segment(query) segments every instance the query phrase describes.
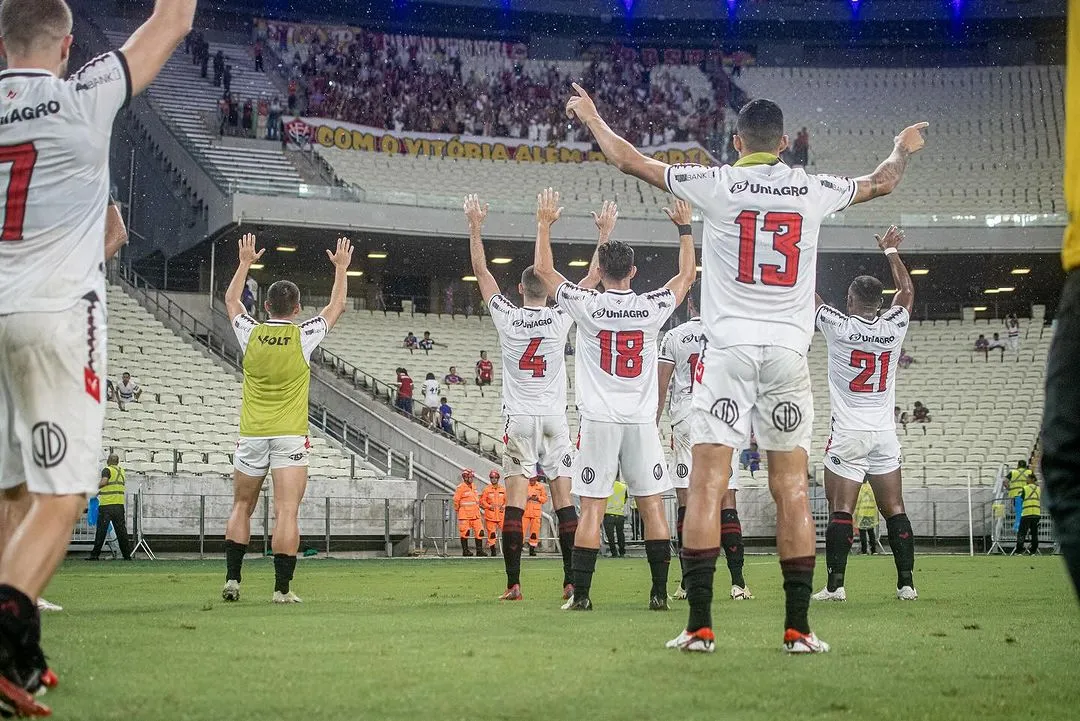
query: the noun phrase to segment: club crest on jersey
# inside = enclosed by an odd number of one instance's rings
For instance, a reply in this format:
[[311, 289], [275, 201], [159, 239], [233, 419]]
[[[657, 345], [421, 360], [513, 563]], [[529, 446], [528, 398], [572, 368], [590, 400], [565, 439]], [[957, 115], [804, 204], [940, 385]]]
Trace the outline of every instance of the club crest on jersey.
[[802, 413], [798, 406], [788, 401], [780, 402], [773, 410], [772, 415], [772, 420], [775, 427], [782, 432], [789, 433], [795, 430], [802, 423]]
[[733, 400], [729, 398], [721, 398], [714, 403], [710, 410], [711, 414], [729, 426], [733, 426], [738, 421], [740, 414], [737, 403]]

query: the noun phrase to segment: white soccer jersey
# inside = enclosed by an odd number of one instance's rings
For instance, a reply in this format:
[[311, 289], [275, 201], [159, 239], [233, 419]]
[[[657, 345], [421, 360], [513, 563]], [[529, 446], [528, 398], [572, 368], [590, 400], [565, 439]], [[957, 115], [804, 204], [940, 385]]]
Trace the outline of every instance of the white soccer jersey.
[[503, 411], [504, 415], [565, 415], [567, 403], [566, 396], [567, 385], [564, 354], [566, 337], [574, 320], [558, 307], [518, 307], [503, 295], [497, 294], [490, 299], [489, 307], [493, 321], [499, 335], [502, 355]]
[[910, 321], [909, 312], [903, 306], [891, 306], [872, 322], [858, 316], [848, 316], [827, 305], [823, 305], [817, 310], [816, 323], [827, 341], [829, 357], [828, 373], [833, 430], [883, 431], [896, 429], [894, 414], [896, 374], [901, 349]]
[[45, 70], [11, 69], [0, 72], [0, 190], [3, 203], [3, 224], [0, 236], [0, 315], [18, 312], [55, 312], [69, 308], [91, 290], [104, 300], [104, 253], [105, 213], [109, 190], [109, 147], [114, 117], [131, 97], [131, 82], [124, 56], [116, 51], [98, 56], [65, 82]]
[[578, 409], [583, 418], [612, 423], [654, 423], [657, 406], [657, 340], [660, 329], [675, 310], [675, 295], [667, 288], [640, 295], [628, 290], [599, 293], [567, 282], [560, 285], [556, 294], [557, 303], [577, 322], [576, 367]]
[[805, 355], [814, 330], [814, 297], [819, 227], [824, 217], [847, 207], [855, 197], [856, 183], [852, 179], [811, 174], [778, 162], [718, 167], [680, 165], [668, 167], [666, 181], [671, 193], [695, 205], [705, 218], [702, 246], [702, 321], [710, 348], [740, 345], [781, 346]]
[[439, 382], [433, 379], [423, 381], [422, 388], [422, 392], [425, 400], [425, 404], [431, 407], [438, 407], [440, 398], [441, 390]]
[[659, 362], [674, 365], [668, 396], [668, 407], [670, 420], [673, 425], [685, 420], [690, 414], [695, 371], [701, 352], [703, 333], [700, 318], [696, 317], [668, 331], [662, 340], [659, 353]]

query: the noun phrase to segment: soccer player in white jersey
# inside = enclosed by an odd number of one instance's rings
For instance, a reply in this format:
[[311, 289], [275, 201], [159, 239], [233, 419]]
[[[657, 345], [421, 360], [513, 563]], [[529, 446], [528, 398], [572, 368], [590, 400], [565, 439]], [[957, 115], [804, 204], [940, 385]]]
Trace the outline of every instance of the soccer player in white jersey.
[[894, 405], [898, 363], [914, 300], [914, 285], [897, 249], [904, 237], [903, 231], [891, 226], [883, 237], [875, 236], [888, 261], [896, 291], [892, 306], [881, 313], [882, 283], [873, 276], [859, 276], [850, 284], [847, 294], [847, 315], [817, 299], [816, 325], [827, 341], [829, 359], [828, 370], [831, 416], [831, 434], [824, 453], [825, 485], [830, 513], [826, 534], [827, 587], [812, 597], [816, 600], [846, 601], [845, 570], [853, 536], [853, 515], [862, 482], [869, 482], [886, 523], [897, 571], [896, 598], [914, 601], [918, 596], [913, 582], [914, 536], [903, 502], [901, 471], [901, 448], [895, 430]]
[[807, 616], [813, 581], [815, 538], [807, 491], [807, 475], [813, 408], [806, 354], [813, 332], [814, 296], [818, 234], [823, 217], [892, 191], [899, 183], [911, 154], [923, 147], [922, 122], [905, 129], [895, 139], [892, 153], [872, 174], [855, 179], [810, 174], [782, 163], [778, 155], [788, 146], [780, 107], [764, 98], [748, 102], [740, 112], [733, 141], [740, 158], [732, 167], [673, 166], [642, 154], [608, 128], [585, 91], [575, 84], [576, 94], [567, 101], [566, 112], [586, 125], [609, 161], [623, 171], [694, 204], [704, 216], [702, 291], [702, 322], [706, 339], [693, 395], [691, 425], [694, 459], [684, 531], [684, 576], [690, 609], [688, 625], [668, 647], [708, 652], [715, 648], [711, 614], [713, 579], [719, 549], [721, 500], [726, 490], [733, 451], [747, 444], [752, 427], [767, 454], [770, 490], [777, 505], [777, 544], [786, 591], [784, 649], [797, 654], [829, 650], [811, 631]]
[[534, 261], [536, 272], [556, 298], [557, 304], [577, 322], [576, 364], [577, 398], [580, 415], [579, 450], [572, 471], [573, 493], [581, 498], [581, 519], [576, 532], [573, 553], [573, 595], [562, 608], [570, 610], [591, 610], [590, 587], [600, 544], [600, 533], [607, 502], [617, 476], [627, 484], [645, 524], [645, 548], [651, 571], [650, 609], [668, 609], [666, 585], [670, 560], [670, 533], [661, 497], [671, 486], [655, 421], [657, 394], [656, 354], [659, 330], [684, 299], [696, 277], [696, 261], [690, 225], [679, 224], [680, 249], [678, 274], [662, 288], [639, 296], [629, 288], [636, 271], [633, 249], [626, 242], [611, 240], [597, 247], [598, 274], [606, 290], [602, 293], [572, 284], [554, 269], [549, 228], [559, 218], [558, 193], [548, 188], [539, 197], [537, 241]]
[[[549, 481], [553, 507], [556, 513], [564, 568], [563, 593], [565, 599], [572, 593], [571, 557], [578, 516], [571, 497], [570, 471], [573, 453], [567, 420], [567, 382], [563, 350], [573, 319], [558, 307], [548, 307], [548, 290], [531, 265], [523, 271], [518, 289], [523, 299], [523, 307], [517, 307], [501, 292], [487, 265], [481, 232], [489, 208], [474, 194], [465, 198], [464, 210], [470, 228], [470, 258], [481, 294], [488, 307], [499, 337], [502, 355], [504, 435], [503, 473], [506, 478], [506, 504], [501, 541], [508, 585], [500, 600], [521, 601], [520, 562], [523, 545], [522, 521], [528, 494], [528, 481], [535, 476], [538, 463]], [[614, 204], [606, 205], [596, 220], [602, 242], [607, 240], [617, 212]], [[593, 267], [582, 282], [592, 288], [599, 282]]]
[[264, 307], [270, 319], [261, 323], [249, 316], [241, 300], [251, 265], [259, 260], [266, 249], [256, 251], [256, 237], [247, 233], [239, 241], [239, 263], [225, 295], [226, 307], [243, 354], [243, 387], [238, 440], [234, 457], [234, 500], [225, 535], [226, 581], [221, 597], [227, 602], [239, 601], [242, 564], [250, 538], [250, 521], [267, 474], [272, 475], [275, 519], [271, 545], [274, 556], [275, 586], [271, 601], [282, 605], [302, 602], [290, 588], [296, 564], [300, 538], [298, 515], [308, 481], [310, 356], [346, 310], [348, 282], [347, 274], [353, 251], [349, 238], [338, 238], [335, 251], [325, 250], [335, 270], [330, 300], [317, 316], [298, 324], [294, 321], [301, 311], [300, 293], [295, 283], [279, 279], [268, 288]]
[[[658, 359], [658, 403], [656, 422], [659, 428], [663, 409], [667, 403], [672, 435], [672, 455], [669, 465], [669, 473], [675, 488], [678, 503], [676, 533], [680, 549], [683, 542], [683, 529], [690, 475], [693, 464], [689, 422], [695, 373], [702, 347], [703, 335], [700, 318], [696, 316], [668, 331], [661, 342]], [[744, 546], [736, 499], [738, 488], [738, 455], [733, 453], [728, 488], [722, 499], [722, 519], [721, 538], [731, 579], [730, 597], [734, 600], [748, 600], [753, 598], [743, 577], [744, 557]], [[675, 221], [690, 223], [689, 205], [682, 201], [677, 201], [676, 214], [686, 213]], [[680, 580], [680, 586], [673, 598], [685, 601], [685, 588]]]
[[0, 32], [7, 68], [0, 73], [0, 187], [5, 188], [0, 236], [0, 485], [6, 505], [29, 507], [10, 535], [0, 562], [0, 711], [43, 716], [50, 710], [32, 697], [46, 669], [40, 646], [40, 626], [35, 603], [65, 555], [74, 522], [97, 487], [96, 471], [104, 416], [105, 316], [104, 246], [110, 138], [114, 116], [133, 94], [145, 90], [191, 27], [196, 0], [159, 0], [150, 19], [119, 50], [97, 57], [65, 81], [72, 38], [72, 15], [64, 0], [4, 0], [0, 7]]

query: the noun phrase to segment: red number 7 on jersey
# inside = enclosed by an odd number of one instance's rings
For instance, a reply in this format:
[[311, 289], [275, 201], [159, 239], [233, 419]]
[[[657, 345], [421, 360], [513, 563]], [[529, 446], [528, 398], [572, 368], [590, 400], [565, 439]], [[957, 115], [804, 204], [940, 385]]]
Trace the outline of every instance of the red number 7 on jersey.
[[0, 165], [11, 163], [6, 194], [4, 222], [0, 241], [18, 241], [23, 239], [23, 229], [28, 192], [37, 156], [36, 148], [32, 142], [0, 147]]

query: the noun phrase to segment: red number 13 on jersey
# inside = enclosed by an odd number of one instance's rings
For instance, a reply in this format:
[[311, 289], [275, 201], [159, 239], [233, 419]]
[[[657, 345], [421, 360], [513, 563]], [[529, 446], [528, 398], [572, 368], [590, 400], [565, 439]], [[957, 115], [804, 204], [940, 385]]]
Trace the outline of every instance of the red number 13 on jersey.
[[756, 273], [760, 268], [760, 283], [771, 286], [791, 287], [796, 284], [798, 274], [802, 225], [803, 218], [800, 214], [792, 212], [768, 212], [764, 214], [760, 231], [773, 234], [772, 248], [785, 258], [784, 265], [762, 263], [759, 267], [756, 263], [756, 251], [759, 211], [743, 210], [735, 219], [740, 229], [740, 236], [737, 281], [746, 284], [756, 284]]

